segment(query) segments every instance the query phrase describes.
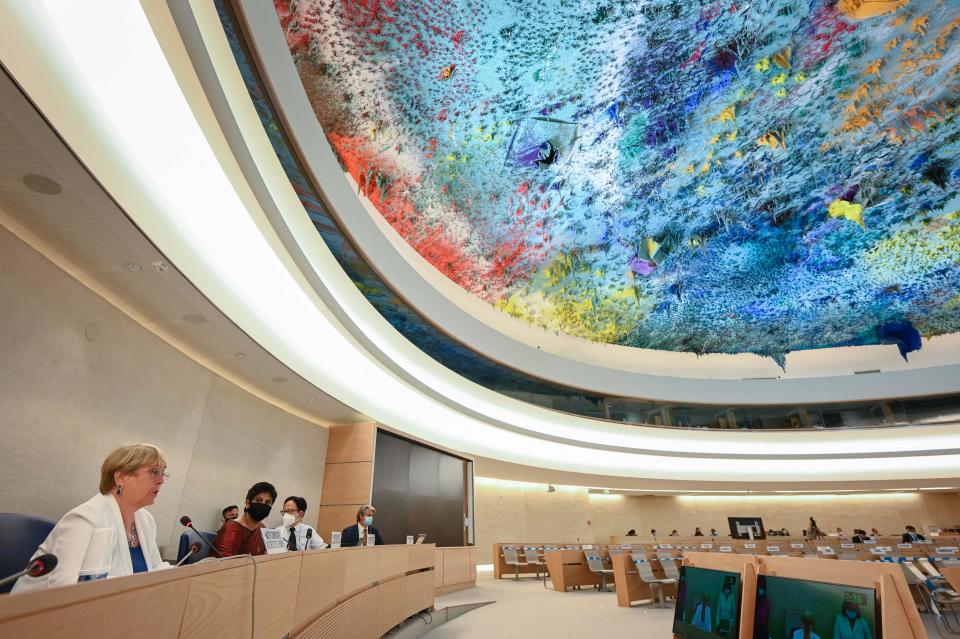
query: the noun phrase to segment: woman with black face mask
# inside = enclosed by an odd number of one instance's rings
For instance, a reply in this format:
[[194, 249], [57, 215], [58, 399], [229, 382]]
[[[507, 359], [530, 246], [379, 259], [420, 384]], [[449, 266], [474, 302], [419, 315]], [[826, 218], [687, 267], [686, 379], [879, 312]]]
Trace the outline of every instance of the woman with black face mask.
[[266, 549], [260, 529], [265, 527], [262, 521], [268, 517], [278, 493], [273, 485], [267, 482], [258, 482], [248, 489], [243, 512], [238, 518], [226, 521], [218, 532], [213, 544], [223, 556], [229, 556], [242, 554], [259, 555], [266, 554]]

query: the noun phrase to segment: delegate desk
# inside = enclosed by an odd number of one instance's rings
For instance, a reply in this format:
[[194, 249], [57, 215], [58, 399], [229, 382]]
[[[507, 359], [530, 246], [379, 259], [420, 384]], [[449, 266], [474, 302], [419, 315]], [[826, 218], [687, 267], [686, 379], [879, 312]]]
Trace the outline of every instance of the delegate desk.
[[[556, 550], [547, 552], [544, 555], [549, 573], [554, 589], [559, 592], [565, 592], [568, 588], [585, 585], [598, 586], [602, 583], [600, 576], [589, 569], [584, 550]], [[595, 552], [606, 557], [606, 551], [593, 550], [585, 552]]]
[[435, 545], [427, 544], [330, 549], [223, 560], [38, 592], [0, 596], [0, 637], [47, 638], [95, 636], [99, 639], [163, 639], [167, 638], [234, 639], [251, 636], [252, 621], [256, 638], [301, 637], [379, 637], [406, 618], [433, 606]]

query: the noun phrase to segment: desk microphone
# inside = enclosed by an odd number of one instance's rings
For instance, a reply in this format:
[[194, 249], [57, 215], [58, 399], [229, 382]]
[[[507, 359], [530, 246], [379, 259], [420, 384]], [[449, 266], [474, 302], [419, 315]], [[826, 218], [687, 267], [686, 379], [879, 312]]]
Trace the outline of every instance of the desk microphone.
[[191, 544], [190, 550], [180, 561], [175, 564], [176, 568], [180, 566], [192, 555], [199, 552], [201, 546], [197, 543]]
[[31, 577], [39, 577], [48, 574], [57, 566], [58, 560], [56, 556], [52, 554], [44, 554], [30, 561], [25, 569], [20, 571], [0, 580], [0, 586], [6, 585], [22, 576], [27, 575]]
[[221, 552], [206, 539], [200, 532], [196, 530], [190, 517], [185, 515], [179, 519], [181, 525], [189, 528], [195, 532], [201, 542], [220, 558], [224, 558]]
[[309, 547], [309, 543], [312, 537], [313, 531], [313, 529], [309, 528], [308, 528], [305, 536], [304, 551], [308, 549]]

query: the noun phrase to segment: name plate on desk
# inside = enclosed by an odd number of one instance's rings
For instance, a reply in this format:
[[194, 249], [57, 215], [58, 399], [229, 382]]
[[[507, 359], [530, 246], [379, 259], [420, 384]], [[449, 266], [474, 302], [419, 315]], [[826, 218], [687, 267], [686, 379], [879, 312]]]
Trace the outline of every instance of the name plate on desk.
[[283, 539], [281, 533], [278, 529], [268, 528], [261, 528], [260, 530], [268, 554], [275, 554], [287, 552], [287, 541]]
[[956, 547], [936, 547], [936, 554], [956, 554], [959, 548]]
[[905, 549], [912, 549], [913, 547], [911, 543], [898, 543], [896, 548]]
[[409, 545], [413, 545], [414, 543], [414, 536], [412, 535], [407, 535], [406, 538], [406, 544]]
[[892, 552], [892, 547], [886, 546], [877, 546], [877, 550], [879, 550], [887, 553]]
[[342, 531], [331, 531], [331, 537], [330, 548], [341, 548], [341, 543]]
[[865, 539], [863, 543], [867, 544], [874, 545], [877, 543], [875, 539]]
[[703, 549], [711, 549], [715, 546], [711, 543], [701, 543], [700, 546]]
[[720, 546], [719, 551], [727, 553], [732, 552], [732, 547], [730, 546]]
[[780, 552], [780, 546], [778, 545], [768, 545], [767, 547], [767, 551], [770, 552]]
[[376, 539], [375, 535], [367, 533], [366, 537], [366, 541], [365, 546], [370, 547], [375, 546], [376, 540]]
[[830, 555], [834, 555], [835, 553], [834, 548], [827, 546], [818, 546], [817, 549], [821, 554]]
[[745, 543], [743, 544], [745, 549], [755, 549], [757, 548], [757, 544], [755, 543]]
[[875, 555], [881, 555], [885, 554], [885, 551], [881, 548], [872, 548], [871, 547], [870, 552]]
[[659, 546], [658, 547], [658, 548], [663, 549], [673, 549], [674, 547], [673, 545], [667, 544], [663, 544]]
[[584, 550], [592, 550], [594, 546], [590, 545], [583, 545], [582, 548]]
[[852, 549], [856, 546], [852, 543], [841, 543], [840, 546], [843, 549]]
[[807, 547], [806, 544], [802, 543], [791, 543], [791, 548], [796, 549], [803, 549]]

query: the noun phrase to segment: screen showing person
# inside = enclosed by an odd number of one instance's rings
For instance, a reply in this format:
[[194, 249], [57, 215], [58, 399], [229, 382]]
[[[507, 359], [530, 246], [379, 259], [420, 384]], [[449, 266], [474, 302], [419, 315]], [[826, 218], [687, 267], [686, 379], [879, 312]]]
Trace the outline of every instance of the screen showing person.
[[764, 575], [758, 577], [756, 617], [754, 638], [819, 639], [880, 639], [875, 589]]
[[740, 575], [736, 573], [700, 568], [692, 566], [682, 566], [678, 587], [673, 629], [674, 634], [685, 639], [735, 638], [738, 633], [740, 601]]

